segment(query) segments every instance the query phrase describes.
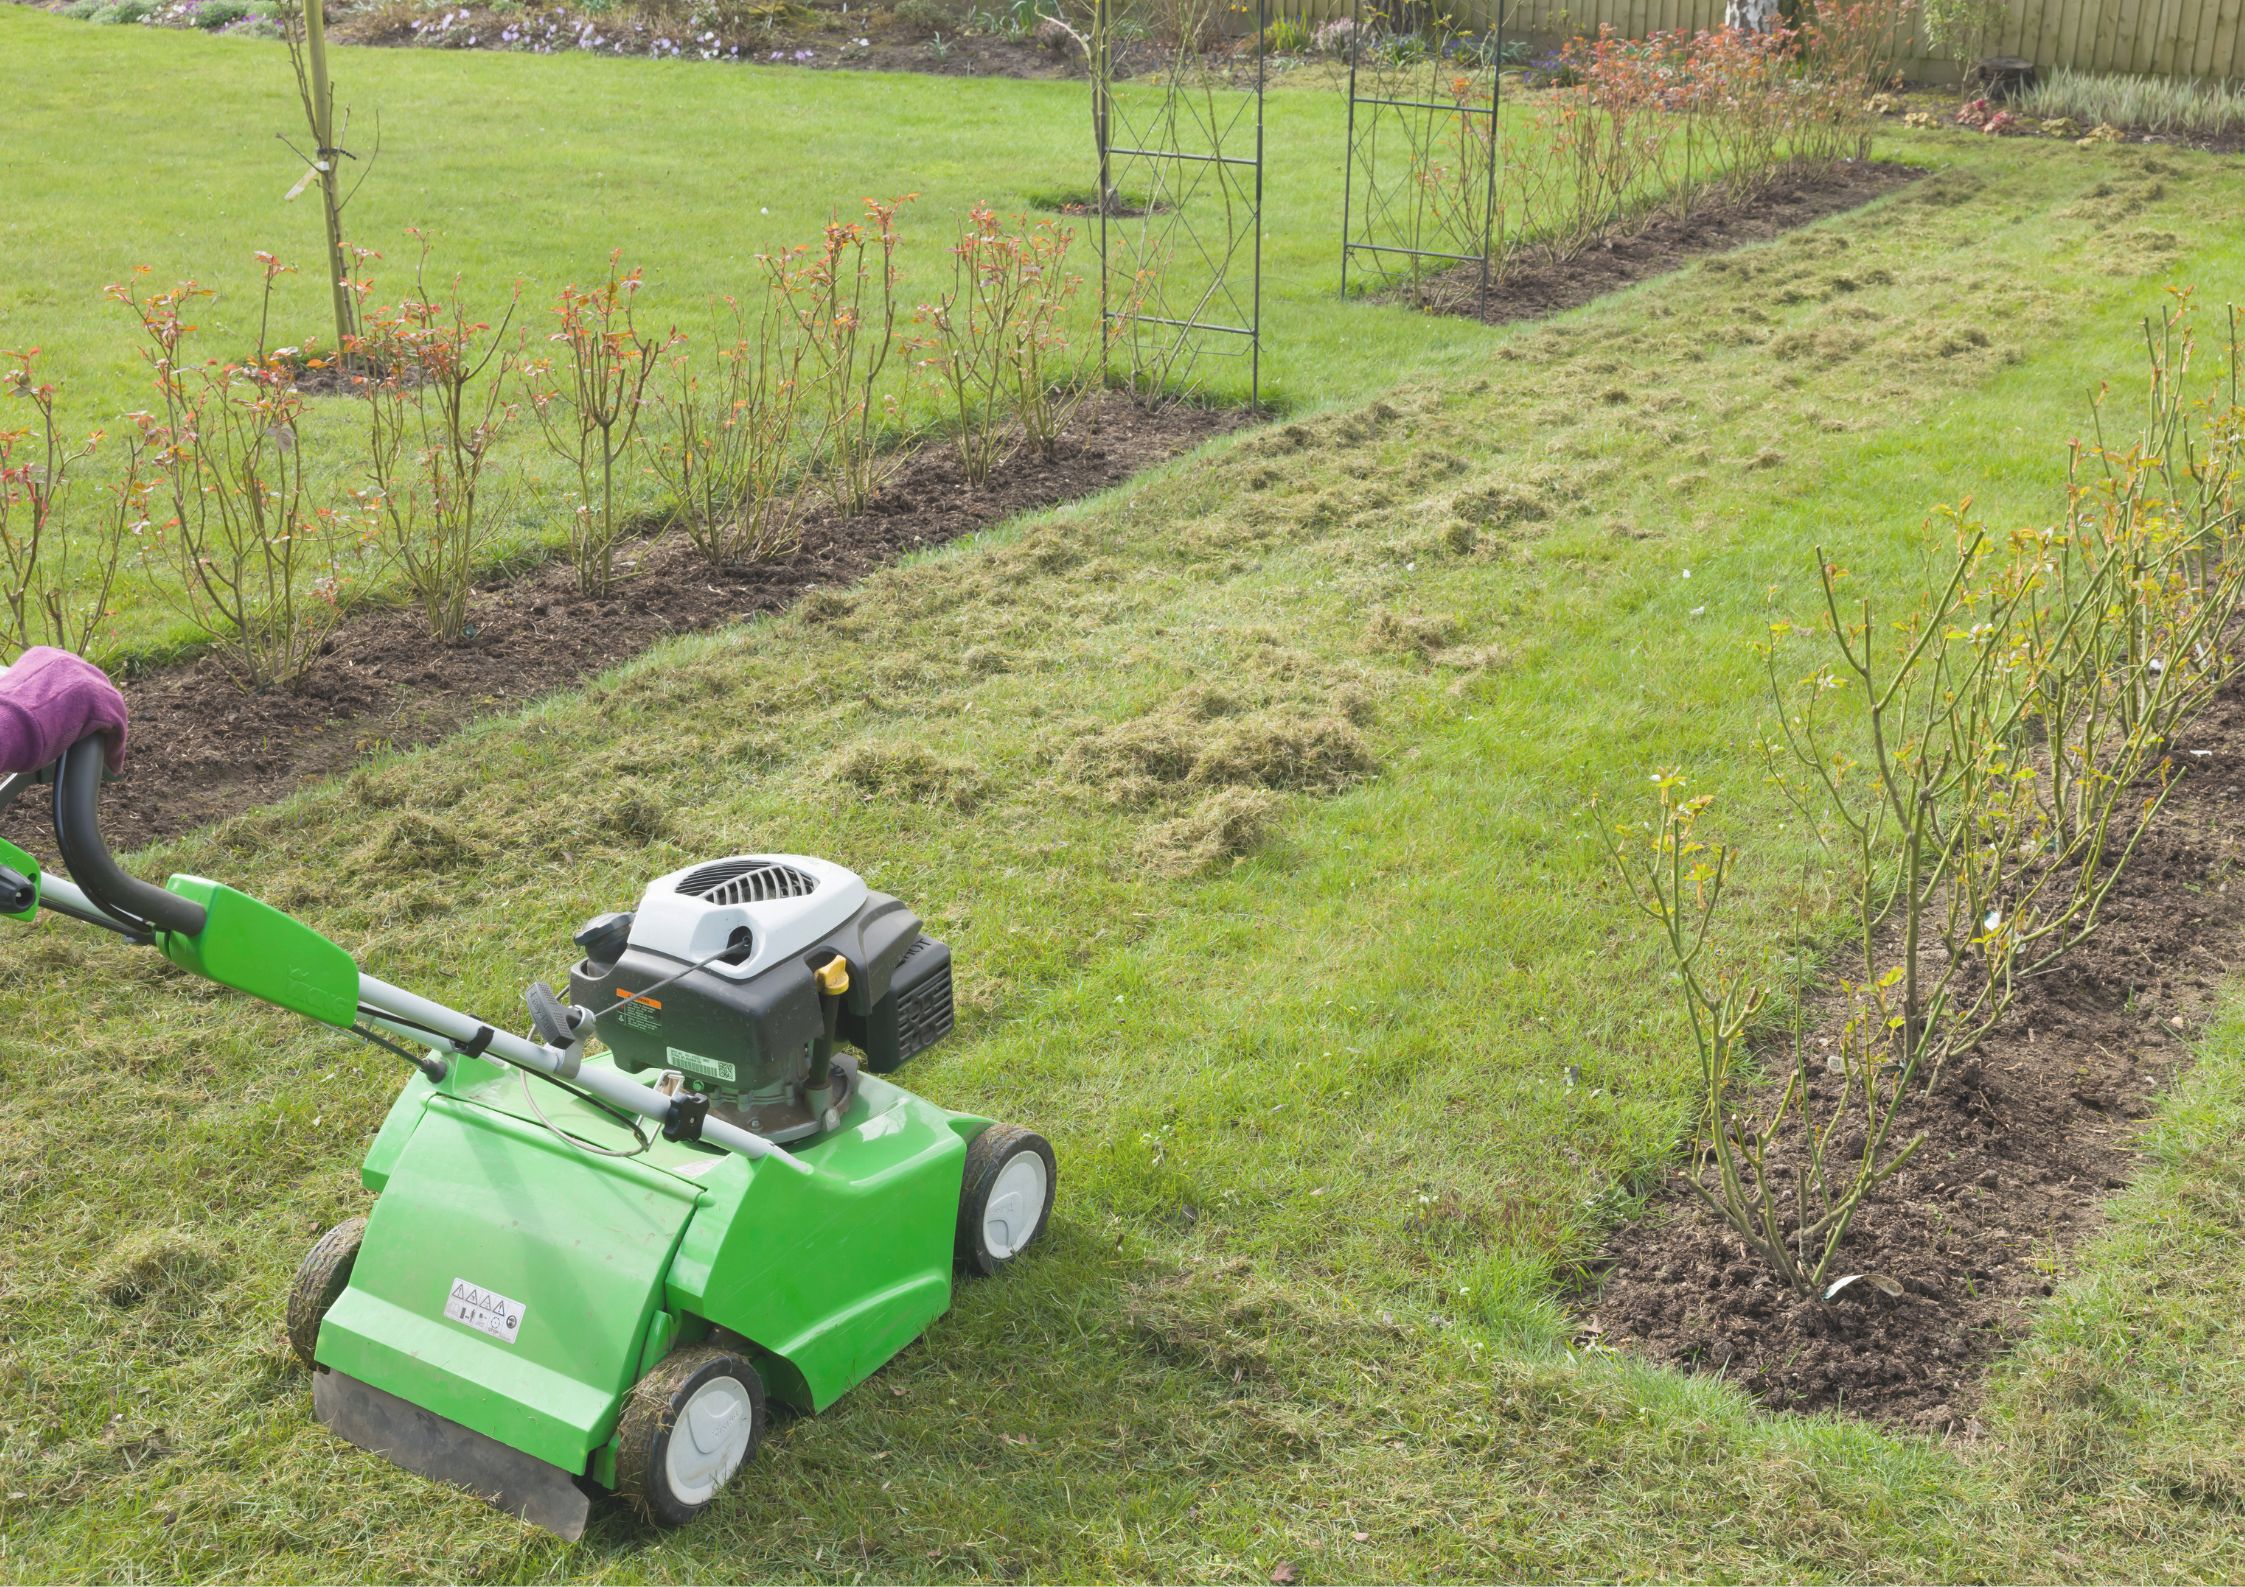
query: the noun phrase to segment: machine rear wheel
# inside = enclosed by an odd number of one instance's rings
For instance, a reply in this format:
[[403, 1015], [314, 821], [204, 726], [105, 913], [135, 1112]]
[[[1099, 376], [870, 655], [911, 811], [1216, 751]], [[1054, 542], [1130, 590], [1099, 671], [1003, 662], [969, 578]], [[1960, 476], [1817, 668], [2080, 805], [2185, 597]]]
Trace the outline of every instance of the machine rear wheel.
[[368, 1223], [363, 1215], [350, 1218], [328, 1230], [313, 1246], [300, 1265], [291, 1286], [286, 1315], [286, 1329], [292, 1349], [307, 1368], [316, 1369], [315, 1351], [322, 1320], [346, 1287]]
[[618, 1423], [617, 1489], [655, 1523], [668, 1527], [682, 1526], [705, 1509], [760, 1445], [767, 1423], [767, 1400], [761, 1377], [747, 1361], [718, 1346], [691, 1345], [672, 1352], [633, 1388]]
[[1053, 1151], [1042, 1136], [1017, 1126], [993, 1123], [968, 1144], [957, 1237], [957, 1259], [970, 1270], [988, 1277], [1006, 1266], [1044, 1230], [1054, 1200], [1056, 1169]]

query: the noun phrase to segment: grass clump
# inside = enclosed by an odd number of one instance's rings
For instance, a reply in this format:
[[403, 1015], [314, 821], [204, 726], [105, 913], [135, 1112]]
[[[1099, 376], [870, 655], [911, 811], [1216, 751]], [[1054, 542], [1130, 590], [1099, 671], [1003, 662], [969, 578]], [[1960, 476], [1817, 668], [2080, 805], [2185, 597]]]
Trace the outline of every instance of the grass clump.
[[456, 871], [471, 865], [486, 852], [485, 847], [456, 817], [441, 817], [407, 809], [377, 824], [356, 854], [360, 874], [369, 881], [404, 880], [422, 874]]
[[177, 1229], [145, 1230], [125, 1237], [109, 1254], [94, 1276], [93, 1290], [106, 1305], [122, 1309], [147, 1306], [175, 1312], [197, 1311], [227, 1275], [227, 1264], [207, 1232]]
[[962, 811], [974, 809], [988, 793], [988, 782], [975, 767], [963, 761], [941, 756], [920, 743], [862, 744], [848, 750], [834, 766], [835, 779], [868, 800], [882, 799], [943, 806]]
[[[1462, 625], [1453, 614], [1422, 614], [1383, 609], [1374, 614], [1365, 627], [1365, 647], [1376, 653], [1416, 656], [1421, 659], [1430, 659], [1454, 643], [1461, 633]], [[1454, 549], [1469, 550], [1471, 545], [1456, 547], [1453, 540]]]
[[1118, 806], [1144, 808], [1189, 791], [1226, 788], [1334, 792], [1370, 773], [1375, 761], [1368, 740], [1345, 712], [1287, 700], [1256, 708], [1222, 689], [1193, 688], [1141, 716], [1093, 730], [1064, 756], [1063, 771]]
[[1281, 804], [1280, 796], [1264, 788], [1225, 787], [1207, 796], [1184, 814], [1150, 828], [1138, 843], [1138, 857], [1157, 875], [1182, 878], [1207, 874], [1256, 850]]

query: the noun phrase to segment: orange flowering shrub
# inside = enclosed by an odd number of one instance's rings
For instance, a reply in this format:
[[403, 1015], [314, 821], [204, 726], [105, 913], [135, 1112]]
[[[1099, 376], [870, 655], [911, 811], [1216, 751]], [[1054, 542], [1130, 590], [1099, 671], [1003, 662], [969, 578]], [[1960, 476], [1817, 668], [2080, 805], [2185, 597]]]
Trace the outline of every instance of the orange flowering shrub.
[[920, 366], [931, 372], [951, 399], [956, 421], [955, 441], [967, 478], [977, 485], [1024, 444], [1047, 457], [1090, 387], [1066, 363], [1069, 344], [1062, 322], [1083, 279], [1066, 268], [1073, 232], [1047, 220], [1009, 232], [986, 205], [971, 210], [953, 253], [955, 270], [953, 288], [937, 302], [921, 304], [916, 319], [925, 329], [917, 345]]
[[[257, 350], [245, 360], [193, 362], [186, 352], [195, 327], [184, 316], [208, 292], [191, 281], [143, 297], [135, 285], [112, 285], [107, 292], [136, 316], [143, 336], [142, 355], [154, 378], [157, 407], [133, 416], [147, 466], [152, 506], [141, 552], [154, 588], [216, 645], [244, 686], [288, 685], [300, 680], [380, 563], [376, 521], [361, 500], [321, 503], [311, 487], [300, 423], [305, 404], [287, 354], [266, 347], [263, 312]], [[264, 307], [288, 267], [262, 253]]]

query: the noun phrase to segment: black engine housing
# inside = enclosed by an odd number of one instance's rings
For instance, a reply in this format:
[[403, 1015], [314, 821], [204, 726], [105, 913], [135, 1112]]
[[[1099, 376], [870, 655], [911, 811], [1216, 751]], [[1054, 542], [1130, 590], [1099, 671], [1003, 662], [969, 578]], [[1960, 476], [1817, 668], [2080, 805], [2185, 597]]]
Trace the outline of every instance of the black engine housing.
[[689, 970], [669, 955], [627, 946], [612, 964], [583, 959], [570, 971], [571, 1001], [601, 1013], [600, 1034], [622, 1070], [678, 1069], [697, 1090], [738, 1097], [746, 1107], [784, 1107], [825, 1076], [812, 1076], [813, 1050], [825, 1027], [813, 968], [838, 954], [848, 965], [850, 984], [838, 1013], [837, 1036], [864, 1053], [867, 1068], [886, 1074], [948, 1033], [954, 1024], [950, 949], [921, 932], [919, 918], [893, 896], [874, 893], [854, 916], [835, 930], [746, 980], [735, 980], [712, 967]]

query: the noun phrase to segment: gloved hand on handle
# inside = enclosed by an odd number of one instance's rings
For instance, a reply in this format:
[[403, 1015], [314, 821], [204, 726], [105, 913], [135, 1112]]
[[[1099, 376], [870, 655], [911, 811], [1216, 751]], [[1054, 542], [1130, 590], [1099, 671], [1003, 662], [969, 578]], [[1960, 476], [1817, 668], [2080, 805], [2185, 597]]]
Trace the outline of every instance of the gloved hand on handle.
[[31, 647], [11, 666], [0, 668], [0, 777], [46, 767], [87, 735], [99, 732], [104, 738], [109, 771], [121, 771], [125, 762], [128, 717], [122, 695], [99, 668], [71, 653], [48, 647]]

